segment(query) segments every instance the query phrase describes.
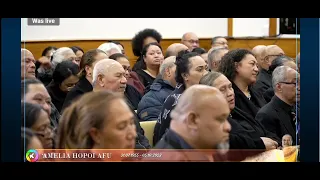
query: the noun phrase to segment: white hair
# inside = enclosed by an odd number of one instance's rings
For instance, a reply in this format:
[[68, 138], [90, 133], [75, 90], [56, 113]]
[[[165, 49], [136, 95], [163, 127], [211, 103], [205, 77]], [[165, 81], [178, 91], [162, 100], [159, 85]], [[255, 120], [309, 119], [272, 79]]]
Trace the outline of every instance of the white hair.
[[53, 67], [57, 67], [55, 66], [60, 63], [65, 60], [66, 60], [66, 56], [69, 54], [74, 54], [74, 53], [71, 48], [67, 47], [62, 47], [58, 49], [57, 49], [53, 55], [52, 59], [52, 63]]
[[119, 53], [122, 53], [121, 49], [114, 43], [104, 43], [102, 44], [97, 48], [103, 51], [109, 56], [112, 55], [110, 54], [111, 50], [116, 50], [118, 54]]
[[280, 66], [278, 67], [273, 71], [272, 76], [272, 86], [275, 91], [276, 89], [276, 85], [281, 82], [285, 82], [286, 80], [286, 75], [287, 75], [286, 73], [289, 69], [291, 67], [284, 66]]
[[163, 77], [165, 73], [165, 70], [168, 68], [170, 68], [174, 66], [175, 64], [176, 57], [175, 56], [171, 56], [167, 58], [163, 61], [163, 62], [160, 67], [159, 74]]
[[116, 63], [120, 63], [112, 59], [104, 59], [99, 61], [95, 64], [95, 65], [93, 69], [93, 78], [92, 85], [95, 86], [97, 80], [99, 75], [101, 74], [105, 74], [106, 70], [108, 70], [108, 68], [112, 65]]

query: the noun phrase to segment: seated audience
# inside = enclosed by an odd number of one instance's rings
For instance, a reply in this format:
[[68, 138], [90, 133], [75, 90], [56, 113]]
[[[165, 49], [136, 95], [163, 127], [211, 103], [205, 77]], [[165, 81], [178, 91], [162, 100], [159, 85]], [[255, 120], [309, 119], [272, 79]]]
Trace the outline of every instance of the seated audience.
[[208, 54], [206, 50], [202, 48], [198, 47], [196, 49], [195, 47], [192, 51], [192, 52], [196, 52], [197, 53], [204, 59], [207, 64], [208, 64]]
[[58, 124], [59, 124], [60, 114], [54, 105], [51, 101], [51, 98], [48, 92], [43, 83], [36, 79], [27, 79], [21, 82], [21, 102], [24, 102], [41, 105], [43, 109], [47, 112], [50, 117], [51, 126], [55, 128], [57, 128]]
[[165, 100], [175, 88], [174, 88], [176, 84], [175, 77], [175, 72], [176, 68], [175, 61], [175, 56], [172, 56], [168, 58], [164, 60], [164, 61], [160, 67], [160, 75], [161, 77], [156, 79], [150, 87], [150, 89], [142, 98], [138, 106], [138, 108], [137, 113], [141, 120], [144, 121], [156, 120], [158, 117], [160, 113]]
[[115, 60], [120, 63], [125, 71], [125, 75], [124, 76], [127, 80], [127, 86], [126, 84], [125, 94], [126, 98], [129, 102], [129, 104], [133, 107], [130, 107], [134, 110], [137, 110], [138, 106], [139, 103], [142, 97], [142, 96], [138, 90], [131, 85], [128, 84], [128, 78], [131, 76], [129, 75], [130, 69], [130, 64], [127, 58], [123, 54], [117, 53], [109, 57], [111, 59]]
[[[115, 41], [109, 41], [110, 43], [114, 43], [115, 44], [120, 48], [121, 52], [121, 54], [125, 55], [126, 54], [125, 51], [123, 44], [119, 43], [121, 42]], [[109, 56], [109, 58], [110, 58], [110, 57]]]
[[141, 69], [137, 70], [136, 73], [137, 73], [140, 80], [145, 87], [147, 87], [152, 84], [155, 79], [159, 73], [160, 61], [163, 61], [164, 57], [163, 55], [161, 46], [157, 43], [152, 43], [148, 44], [143, 48], [141, 53], [143, 60], [141, 63]]
[[57, 148], [60, 149], [133, 149], [135, 145], [136, 131], [133, 114], [120, 95], [107, 91], [102, 91], [98, 92], [92, 92], [86, 93], [65, 110], [61, 117], [61, 123], [58, 130], [57, 141]]
[[260, 70], [264, 60], [264, 56], [266, 49], [267, 46], [263, 45], [259, 45], [255, 46], [252, 50], [252, 52], [256, 58], [258, 63], [258, 66], [259, 70]]
[[33, 55], [29, 50], [21, 48], [21, 80], [26, 79], [34, 79], [35, 77], [35, 63], [36, 63], [35, 59]]
[[199, 46], [199, 39], [197, 35], [195, 33], [191, 32], [188, 32], [186, 33], [182, 36], [181, 43], [187, 46], [190, 52], [192, 52], [194, 48], [198, 48]]
[[211, 47], [214, 48], [219, 47], [223, 47], [228, 49], [229, 48], [228, 46], [228, 42], [224, 37], [220, 36], [215, 36], [217, 37], [212, 38]]
[[78, 66], [80, 66], [80, 62], [82, 57], [84, 53], [84, 50], [81, 48], [77, 46], [73, 46], [71, 47], [70, 47], [73, 51], [75, 54], [77, 58], [77, 62], [76, 60]]
[[251, 51], [244, 49], [234, 49], [225, 54], [222, 58], [218, 71], [222, 73], [232, 82], [232, 86], [234, 90], [235, 96], [235, 106], [241, 110], [248, 114], [254, 118], [259, 109], [266, 104], [262, 94], [259, 94], [255, 89], [251, 87], [256, 81], [257, 73], [258, 75], [257, 61]]
[[54, 132], [53, 128], [50, 124], [50, 122], [48, 114], [41, 106], [37, 104], [33, 104], [25, 102], [26, 103], [22, 102], [21, 107], [22, 111], [21, 114], [22, 120], [21, 118], [22, 127], [29, 128], [37, 135], [39, 139], [42, 144], [43, 148], [47, 149], [51, 149], [53, 148], [53, 144]]
[[229, 50], [227, 48], [221, 47], [216, 47], [212, 49], [208, 54], [208, 66], [211, 71], [218, 71], [219, 66], [222, 58]]
[[94, 49], [87, 51], [83, 56], [81, 60], [80, 65], [79, 81], [75, 86], [75, 87], [71, 89], [68, 93], [64, 101], [64, 103], [61, 112], [72, 103], [72, 101], [79, 97], [80, 96], [88, 92], [91, 92], [93, 88], [92, 85], [92, 77], [93, 69], [95, 64], [102, 59], [108, 58], [107, 57], [107, 55], [101, 50], [97, 49]]
[[97, 62], [94, 68], [93, 75], [93, 91], [96, 92], [108, 90], [114, 92], [116, 92], [122, 95], [124, 95], [124, 99], [126, 103], [134, 114], [136, 126], [137, 133], [138, 135], [136, 139], [136, 149], [147, 149], [151, 147], [148, 140], [144, 135], [144, 132], [139, 123], [139, 119], [137, 117], [135, 112], [134, 111], [134, 107], [131, 103], [127, 98], [126, 93], [126, 85], [127, 81], [125, 77], [125, 72], [123, 68], [120, 63], [111, 59], [104, 59], [98, 62]]
[[136, 72], [137, 70], [141, 70], [142, 68], [142, 66], [143, 58], [141, 53], [145, 45], [146, 46], [148, 44], [158, 42], [156, 43], [160, 44], [162, 37], [160, 33], [154, 29], [145, 29], [140, 31], [136, 34], [135, 35], [132, 40], [132, 50], [134, 55], [138, 57], [138, 58], [135, 64], [134, 65], [132, 70]]
[[[264, 130], [264, 127], [253, 119], [241, 119], [237, 118], [236, 120], [231, 114], [228, 118], [230, 125], [231, 123], [230, 142], [230, 149], [266, 149], [268, 150], [277, 148], [278, 143], [271, 138], [277, 139], [272, 135]], [[212, 86], [220, 90], [221, 93], [223, 94], [227, 101], [229, 106], [230, 112], [234, 111], [241, 112], [235, 105], [235, 98], [234, 91], [232, 87], [232, 83], [222, 74], [218, 72], [212, 71], [214, 72], [210, 72], [201, 78], [200, 83], [201, 84]], [[262, 151], [255, 151], [259, 153]], [[241, 121], [247, 122], [245, 123]]]
[[282, 49], [279, 46], [275, 45], [270, 45], [265, 48], [266, 49], [262, 52], [261, 57], [262, 61], [261, 62], [259, 65], [260, 70], [258, 76], [257, 75], [257, 80], [255, 84], [253, 86], [257, 91], [258, 93], [263, 94], [266, 90], [272, 86], [272, 75], [269, 71], [269, 68], [272, 62], [278, 57], [284, 55], [284, 53]]
[[51, 100], [59, 112], [61, 112], [63, 104], [68, 92], [72, 89], [79, 80], [79, 79], [77, 75], [79, 72], [79, 66], [74, 63], [70, 61], [63, 61], [57, 65], [53, 73], [53, 79], [50, 84], [46, 87], [51, 97]]
[[174, 43], [170, 45], [169, 45], [166, 51], [165, 58], [167, 58], [171, 56], [178, 56], [178, 54], [179, 52], [188, 50], [188, 47], [186, 45], [179, 43]]
[[[275, 70], [274, 69], [280, 66], [286, 66], [290, 67], [294, 69], [297, 69], [297, 67], [294, 61], [290, 57], [283, 55], [285, 56], [280, 56], [273, 60], [269, 68], [269, 72], [271, 73]], [[274, 95], [274, 90], [272, 86], [268, 88], [263, 95], [266, 101], [266, 102], [270, 102], [272, 98]]]
[[157, 143], [162, 137], [170, 126], [171, 118], [170, 113], [175, 107], [181, 95], [185, 90], [193, 85], [198, 84], [202, 76], [207, 75], [207, 65], [205, 62], [197, 53], [193, 52], [183, 51], [185, 52], [180, 52], [176, 60], [176, 69], [175, 78], [177, 85], [174, 90], [167, 98], [164, 103], [155, 126], [154, 132], [153, 143]]
[[118, 61], [121, 64], [126, 71], [126, 72], [125, 76], [127, 80], [127, 84], [132, 86], [141, 94], [140, 97], [144, 92], [145, 87], [144, 86], [141, 82], [136, 73], [132, 73], [130, 66], [130, 63], [126, 55], [119, 53], [117, 53], [112, 55], [108, 58]]
[[[201, 85], [194, 85], [186, 90], [181, 96], [176, 106], [172, 111], [170, 115], [172, 118], [170, 125], [170, 129], [156, 145], [154, 149], [220, 149], [224, 151], [227, 151], [229, 147], [229, 134], [231, 127], [227, 119], [230, 112], [227, 102], [222, 93], [217, 88]], [[212, 152], [208, 151], [208, 153], [199, 151], [197, 154], [193, 154], [186, 152], [174, 152], [170, 153], [170, 160], [185, 161], [214, 161]]]
[[256, 116], [256, 120], [260, 121], [264, 126], [267, 130], [277, 135], [280, 140], [284, 135], [289, 134], [293, 139], [294, 145], [299, 144], [299, 142], [296, 142], [296, 127], [297, 119], [295, 113], [293, 110], [297, 102], [300, 98], [300, 77], [299, 73], [295, 70], [289, 67], [285, 66], [279, 66], [273, 71], [272, 78], [272, 84], [275, 94], [275, 95], [270, 102], [260, 109]]
[[[52, 74], [48, 73], [43, 73], [46, 71], [50, 71], [51, 69], [51, 63], [53, 55], [57, 49], [57, 48], [53, 46], [49, 46], [43, 50], [41, 57], [37, 60], [35, 66], [36, 64], [36, 77], [42, 82], [46, 85], [47, 85], [50, 83], [52, 79]], [[38, 72], [42, 72], [42, 73], [38, 75]], [[49, 74], [51, 75], [51, 76], [46, 76]]]
[[103, 51], [107, 54], [108, 57], [116, 53], [122, 53], [121, 49], [114, 43], [108, 42], [110, 43], [104, 43], [102, 44], [97, 48]]

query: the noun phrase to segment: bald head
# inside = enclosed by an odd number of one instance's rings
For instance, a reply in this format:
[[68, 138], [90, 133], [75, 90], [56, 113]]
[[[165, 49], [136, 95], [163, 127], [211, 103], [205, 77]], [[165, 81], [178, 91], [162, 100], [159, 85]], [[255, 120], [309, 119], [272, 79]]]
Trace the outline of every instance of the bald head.
[[259, 45], [255, 46], [252, 50], [252, 53], [256, 56], [261, 56], [261, 54], [263, 54], [267, 46], [263, 45]]
[[110, 90], [114, 92], [124, 92], [126, 85], [127, 81], [125, 77], [125, 71], [120, 63], [112, 59], [103, 59], [96, 63], [94, 67], [93, 74], [93, 85], [95, 89], [103, 89]]
[[172, 120], [170, 126], [170, 128], [184, 138], [184, 140], [194, 148], [197, 149], [228, 149], [229, 145], [228, 141], [229, 139], [229, 134], [231, 127], [227, 119], [230, 112], [228, 104], [224, 96], [217, 88], [209, 86], [203, 85], [194, 85], [185, 90], [179, 99], [178, 103], [174, 109], [171, 113]]
[[184, 92], [179, 99], [177, 106], [175, 108], [171, 114], [172, 118], [173, 119], [182, 121], [186, 120], [187, 116], [188, 116], [188, 112], [192, 111], [194, 112], [198, 112], [202, 110], [207, 107], [216, 106], [227, 107], [225, 108], [228, 108], [223, 111], [228, 115], [229, 115], [229, 109], [228, 104], [226, 100], [223, 95], [217, 88], [204, 85], [197, 84], [192, 86], [185, 91]]
[[292, 142], [293, 144], [291, 135], [287, 134], [283, 136], [282, 139], [282, 146], [285, 147], [292, 146]]
[[264, 50], [262, 54], [263, 58], [263, 62], [262, 60], [260, 67], [266, 70], [268, 70], [273, 60], [280, 56], [285, 55], [284, 51], [278, 46], [276, 45], [269, 45], [265, 48], [265, 52]]
[[259, 67], [260, 67], [263, 60], [265, 56], [266, 48], [268, 46], [262, 45], [259, 45], [255, 46], [252, 50], [252, 52], [255, 56], [258, 62]]
[[179, 43], [174, 43], [172, 44], [167, 48], [165, 57], [176, 56], [177, 56], [179, 52], [184, 50], [188, 50], [188, 47], [186, 45]]
[[33, 55], [29, 50], [22, 48], [21, 51], [21, 79], [34, 79], [35, 77], [35, 63], [36, 63], [35, 59]]
[[194, 48], [200, 47], [199, 46], [199, 39], [197, 35], [195, 33], [191, 32], [189, 32], [185, 33], [182, 37], [182, 44], [186, 45], [191, 52]]

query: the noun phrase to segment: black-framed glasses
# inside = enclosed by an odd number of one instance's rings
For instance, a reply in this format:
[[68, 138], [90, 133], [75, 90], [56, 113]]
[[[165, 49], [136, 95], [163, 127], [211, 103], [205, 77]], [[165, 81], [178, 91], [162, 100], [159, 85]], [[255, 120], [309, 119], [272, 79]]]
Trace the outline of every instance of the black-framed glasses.
[[291, 85], [292, 84], [296, 86], [298, 84], [295, 82], [278, 82], [281, 83]]

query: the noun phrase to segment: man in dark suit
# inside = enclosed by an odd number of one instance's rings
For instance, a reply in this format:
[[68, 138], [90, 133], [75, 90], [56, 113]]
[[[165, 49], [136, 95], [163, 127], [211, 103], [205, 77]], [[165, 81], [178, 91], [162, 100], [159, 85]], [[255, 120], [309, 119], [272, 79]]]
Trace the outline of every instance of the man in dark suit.
[[228, 104], [222, 93], [216, 88], [204, 85], [193, 85], [187, 89], [181, 96], [176, 107], [173, 110], [170, 115], [172, 119], [170, 124], [170, 128], [167, 132], [157, 144], [154, 149], [190, 149], [187, 151], [175, 151], [170, 153], [170, 157], [165, 157], [172, 161], [213, 161], [213, 156], [212, 152], [191, 151], [194, 149], [205, 149], [209, 150], [213, 148], [219, 149], [219, 152], [225, 153], [229, 148], [229, 134], [231, 127], [227, 119], [230, 113]]
[[284, 55], [284, 52], [279, 46], [275, 45], [270, 45], [265, 48], [265, 49], [266, 50], [261, 53], [261, 61], [259, 65], [260, 70], [258, 76], [257, 75], [257, 79], [256, 83], [252, 86], [261, 94], [263, 94], [267, 89], [271, 87], [272, 79], [272, 75], [269, 71], [269, 68], [273, 60], [280, 56]]
[[295, 114], [293, 110], [296, 103], [300, 98], [300, 77], [299, 73], [295, 70], [289, 67], [285, 66], [278, 66], [274, 71], [272, 75], [272, 85], [275, 92], [275, 95], [269, 103], [259, 110], [256, 116], [256, 120], [260, 121], [264, 126], [267, 130], [277, 135], [281, 140], [284, 135], [289, 134], [292, 138], [295, 145], [296, 141], [296, 119]]

